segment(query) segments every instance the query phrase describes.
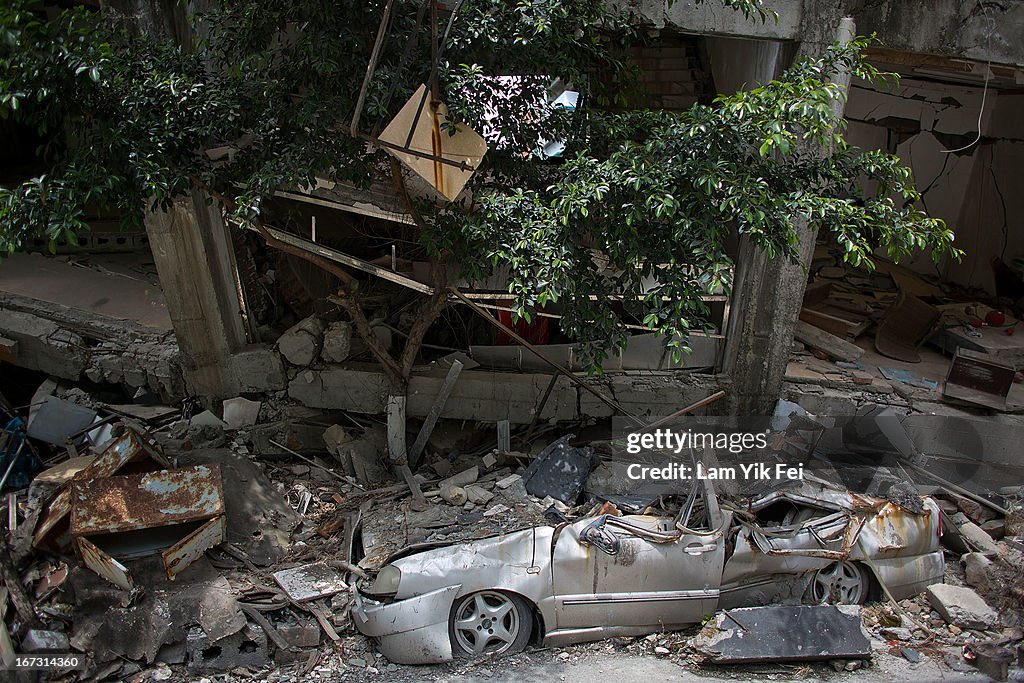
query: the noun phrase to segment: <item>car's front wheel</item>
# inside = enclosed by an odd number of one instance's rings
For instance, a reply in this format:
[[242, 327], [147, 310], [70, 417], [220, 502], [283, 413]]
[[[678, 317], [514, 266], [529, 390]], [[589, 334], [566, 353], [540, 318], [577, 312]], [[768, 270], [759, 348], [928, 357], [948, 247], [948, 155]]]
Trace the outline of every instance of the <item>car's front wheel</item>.
[[863, 604], [867, 598], [869, 583], [866, 572], [860, 565], [850, 562], [837, 561], [817, 571], [812, 579], [811, 588], [812, 599], [815, 603], [840, 604]]
[[523, 650], [528, 642], [532, 631], [532, 611], [528, 602], [519, 596], [496, 591], [481, 591], [457, 599], [450, 615], [449, 630], [453, 653], [456, 657], [467, 658], [483, 655], [511, 654]]

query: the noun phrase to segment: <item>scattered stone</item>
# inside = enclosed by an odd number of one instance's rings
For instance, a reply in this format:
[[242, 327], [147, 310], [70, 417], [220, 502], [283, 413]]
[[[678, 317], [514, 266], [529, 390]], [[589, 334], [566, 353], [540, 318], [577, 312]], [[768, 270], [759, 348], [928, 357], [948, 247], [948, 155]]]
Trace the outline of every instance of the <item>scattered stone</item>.
[[459, 486], [453, 485], [448, 485], [440, 488], [440, 497], [448, 503], [457, 506], [466, 504], [468, 499], [467, 490]]
[[494, 498], [495, 494], [480, 486], [474, 485], [465, 487], [465, 493], [469, 501], [470, 502], [479, 505], [484, 505]]
[[900, 648], [900, 652], [903, 657], [908, 661], [915, 664], [921, 662], [921, 655], [916, 651], [909, 648]]
[[980, 525], [982, 530], [986, 532], [989, 536], [995, 540], [1001, 540], [1005, 535], [1005, 528], [1006, 524], [1005, 519], [999, 518], [1001, 519], [993, 519], [985, 522]]
[[349, 357], [351, 350], [352, 329], [350, 323], [343, 321], [337, 321], [329, 324], [323, 334], [321, 357], [324, 361], [339, 363], [344, 361]]
[[1010, 650], [995, 642], [984, 642], [980, 643], [972, 643], [967, 646], [967, 651], [973, 658], [973, 662], [978, 671], [997, 681], [1006, 681], [1008, 677], [1008, 669], [1010, 664], [1014, 659], [1014, 653]]
[[881, 629], [880, 630], [880, 635], [889, 640], [908, 641], [912, 640], [913, 637], [910, 629], [901, 627], [886, 627]]
[[668, 648], [661, 646], [656, 646], [654, 649], [654, 653], [659, 656], [667, 656], [670, 654], [670, 650]]
[[321, 321], [315, 316], [310, 316], [290, 328], [279, 337], [277, 343], [277, 348], [290, 364], [302, 367], [310, 365], [320, 354], [323, 342], [324, 329]]
[[[165, 664], [161, 663], [150, 673], [150, 679], [156, 681], [167, 681], [173, 676], [173, 672], [170, 667]], [[122, 670], [122, 676], [124, 673]]]
[[946, 621], [962, 628], [985, 629], [994, 627], [998, 622], [998, 615], [973, 589], [945, 584], [935, 584], [926, 588], [926, 595], [931, 605]]
[[320, 645], [321, 629], [315, 625], [293, 624], [278, 626], [277, 630], [287, 643], [292, 646], [301, 648], [316, 647]]
[[970, 666], [964, 660], [961, 651], [958, 649], [944, 652], [943, 657], [943, 661], [947, 667], [955, 671], [962, 672], [967, 672], [972, 670]]
[[239, 396], [231, 399], [225, 399], [222, 403], [222, 409], [225, 423], [227, 424], [228, 428], [236, 430], [256, 424], [263, 404], [259, 401], [252, 401]]
[[517, 482], [522, 480], [522, 477], [518, 474], [513, 474], [499, 480], [494, 485], [499, 489], [503, 490], [507, 489]]
[[962, 634], [962, 629], [954, 624], [950, 624], [946, 627], [950, 634], [956, 636]]
[[511, 511], [510, 508], [500, 503], [499, 503], [482, 513], [484, 517], [491, 517]]
[[498, 457], [494, 451], [488, 453], [481, 458], [481, 462], [485, 469], [491, 470], [498, 462]]
[[965, 554], [961, 560], [965, 567], [965, 579], [967, 584], [984, 592], [991, 586], [991, 571], [992, 561], [986, 557], [983, 553], [974, 552]]
[[31, 629], [26, 634], [21, 643], [21, 653], [27, 654], [70, 653], [70, 644], [67, 635], [62, 632], [42, 629]]

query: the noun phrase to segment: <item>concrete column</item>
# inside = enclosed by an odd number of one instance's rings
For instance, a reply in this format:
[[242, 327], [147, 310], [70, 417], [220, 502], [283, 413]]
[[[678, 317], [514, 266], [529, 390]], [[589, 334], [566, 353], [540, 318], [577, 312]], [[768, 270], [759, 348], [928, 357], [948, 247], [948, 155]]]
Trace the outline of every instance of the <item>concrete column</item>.
[[243, 347], [246, 342], [233, 273], [233, 257], [226, 226], [216, 205], [207, 206], [200, 192], [175, 200], [170, 209], [149, 214], [146, 219], [146, 228], [167, 306], [180, 350], [185, 379], [189, 393], [208, 401], [235, 395], [238, 391], [236, 375], [232, 370], [231, 355]]
[[[800, 237], [797, 262], [768, 259], [766, 254], [746, 240], [741, 241], [732, 298], [727, 340], [722, 371], [729, 378], [730, 386], [726, 407], [731, 415], [770, 415], [781, 393], [785, 370], [791, 354], [794, 333], [806, 288], [807, 270], [813, 255], [818, 226], [799, 219], [795, 226]], [[822, 40], [822, 14], [812, 13], [816, 26], [805, 26], [804, 34], [806, 38], [800, 49], [801, 54], [813, 56], [821, 53], [832, 41]], [[843, 18], [830, 25], [839, 27], [832, 35], [834, 40], [846, 43], [854, 36], [853, 19]], [[835, 79], [846, 91], [849, 86], [850, 76], [846, 74]], [[835, 111], [841, 116], [845, 108], [845, 100], [834, 103]]]

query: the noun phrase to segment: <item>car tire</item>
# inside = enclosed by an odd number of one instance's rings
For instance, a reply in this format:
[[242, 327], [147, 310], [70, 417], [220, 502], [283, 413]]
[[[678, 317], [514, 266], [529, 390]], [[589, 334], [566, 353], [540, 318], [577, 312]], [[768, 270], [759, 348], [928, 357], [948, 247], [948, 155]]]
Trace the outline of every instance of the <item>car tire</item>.
[[810, 596], [813, 603], [818, 604], [862, 604], [867, 601], [870, 585], [868, 575], [862, 566], [854, 562], [838, 561], [830, 564], [814, 573], [810, 585]]
[[474, 658], [484, 655], [506, 655], [522, 651], [529, 641], [533, 627], [533, 613], [530, 603], [519, 595], [499, 591], [489, 590], [476, 592], [457, 599], [451, 611], [449, 621], [449, 633], [453, 655], [457, 658]]

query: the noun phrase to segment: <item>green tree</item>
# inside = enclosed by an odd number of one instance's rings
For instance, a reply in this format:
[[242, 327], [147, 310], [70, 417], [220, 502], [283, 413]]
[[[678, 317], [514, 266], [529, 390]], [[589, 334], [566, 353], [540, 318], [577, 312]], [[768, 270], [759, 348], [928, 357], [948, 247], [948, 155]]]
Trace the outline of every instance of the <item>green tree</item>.
[[[329, 0], [212, 0], [204, 14], [192, 16], [195, 37], [184, 40], [110, 10], [67, 9], [46, 20], [36, 0], [10, 0], [0, 10], [0, 115], [33, 127], [49, 141], [38, 152], [47, 172], [0, 192], [0, 251], [15, 251], [33, 235], [75, 243], [86, 204], [111, 207], [130, 224], [197, 187], [219, 201], [232, 224], [260, 229], [270, 245], [314, 262], [338, 277], [340, 304], [389, 377], [394, 395], [403, 395], [426, 330], [448, 303], [448, 265], [475, 279], [497, 265], [509, 265], [515, 310], [527, 320], [548, 301], [563, 306], [562, 330], [589, 345], [595, 362], [623, 344], [628, 333], [622, 308], [665, 337], [676, 352], [685, 352], [688, 331], [703, 325], [708, 312], [700, 296], [730, 286], [731, 262], [724, 245], [731, 234], [743, 235], [778, 258], [792, 258], [798, 237], [794, 221], [805, 217], [833, 233], [849, 263], [869, 265], [878, 247], [897, 258], [915, 248], [954, 254], [952, 231], [915, 208], [919, 197], [909, 171], [892, 155], [847, 147], [831, 104], [843, 93], [829, 79], [840, 68], [873, 80], [881, 75], [859, 57], [867, 38], [798, 62], [777, 81], [678, 113], [621, 110], [633, 72], [624, 49], [639, 39], [635, 17], [600, 0], [463, 0], [441, 25], [437, 81], [455, 126], [492, 131], [489, 153], [469, 184], [469, 199], [452, 203], [410, 200], [398, 162], [348, 129], [385, 3]], [[317, 177], [365, 185], [377, 177], [393, 182], [417, 220], [409, 256], [431, 261], [435, 293], [422, 303], [401, 353], [393, 354], [376, 340], [360, 302], [360, 278], [335, 264], [277, 242], [265, 230], [266, 202], [276, 188], [313, 186]], [[375, 74], [366, 95], [363, 128], [378, 131], [421, 83], [431, 83], [430, 37], [420, 1], [396, 0]], [[575, 112], [538, 107], [555, 76], [582, 93], [583, 106]], [[755, 21], [772, 20], [760, 0], [720, 0]], [[565, 140], [565, 159], [540, 161], [532, 153], [543, 140]], [[228, 159], [206, 152], [224, 145], [234, 150]]]

